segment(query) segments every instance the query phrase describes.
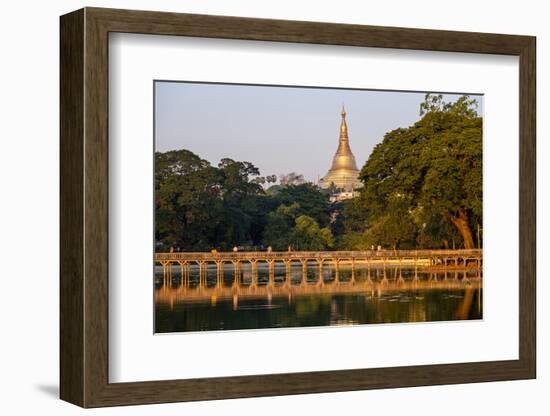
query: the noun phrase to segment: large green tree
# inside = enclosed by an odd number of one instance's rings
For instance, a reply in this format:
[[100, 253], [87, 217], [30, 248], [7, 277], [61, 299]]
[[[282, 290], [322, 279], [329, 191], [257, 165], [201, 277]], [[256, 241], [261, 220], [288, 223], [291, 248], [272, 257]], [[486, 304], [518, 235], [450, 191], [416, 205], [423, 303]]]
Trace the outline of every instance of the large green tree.
[[247, 244], [254, 244], [259, 241], [261, 234], [260, 228], [265, 221], [259, 200], [264, 193], [262, 186], [255, 180], [260, 174], [259, 170], [252, 163], [235, 161], [228, 158], [221, 160], [218, 166], [221, 177], [221, 196], [223, 208], [223, 213], [221, 217], [221, 228], [223, 228], [223, 238], [216, 244], [223, 249], [229, 249], [232, 245]]
[[223, 212], [223, 206], [220, 194], [222, 179], [219, 170], [213, 167], [206, 161], [186, 149], [162, 153], [157, 152], [155, 156], [155, 225], [156, 239], [164, 245], [187, 250], [197, 249], [202, 250], [208, 249], [213, 241], [217, 240], [219, 229], [218, 225], [220, 216]]
[[263, 230], [267, 221], [267, 214], [274, 204], [266, 200], [262, 186], [255, 180], [259, 174], [258, 168], [248, 162], [241, 162], [230, 159], [222, 159], [218, 167], [214, 167], [207, 161], [187, 150], [180, 150], [155, 154], [155, 204], [156, 208], [155, 223], [156, 238], [165, 248], [172, 247], [183, 250], [208, 250], [213, 248], [228, 249], [235, 245], [248, 244], [257, 244], [261, 241]]
[[[427, 95], [421, 106], [421, 119], [411, 127], [396, 129], [386, 134], [382, 142], [376, 146], [359, 175], [364, 184], [361, 196], [344, 210], [345, 216], [350, 219], [346, 230], [363, 244], [376, 243], [397, 247], [426, 243], [434, 246], [447, 245], [450, 239], [458, 239], [466, 249], [475, 247], [472, 228], [481, 223], [482, 211], [482, 119], [477, 114], [475, 101], [464, 95], [453, 103], [445, 103], [442, 96]], [[440, 241], [435, 241], [434, 236], [438, 236]]]

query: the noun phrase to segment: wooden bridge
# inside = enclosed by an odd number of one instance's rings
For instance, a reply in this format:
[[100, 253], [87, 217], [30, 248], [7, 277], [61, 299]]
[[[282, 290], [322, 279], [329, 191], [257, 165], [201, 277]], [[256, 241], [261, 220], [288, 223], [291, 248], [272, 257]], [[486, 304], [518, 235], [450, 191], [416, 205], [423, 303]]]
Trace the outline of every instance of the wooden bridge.
[[339, 282], [339, 271], [342, 266], [350, 268], [353, 281], [356, 266], [360, 265], [368, 270], [390, 267], [400, 267], [457, 269], [482, 268], [482, 250], [392, 250], [348, 251], [304, 251], [272, 252], [268, 251], [240, 252], [197, 252], [155, 253], [155, 263], [162, 265], [163, 277], [165, 281], [172, 281], [173, 271], [173, 266], [178, 266], [182, 281], [189, 282], [191, 264], [199, 269], [199, 285], [205, 284], [209, 266], [215, 265], [218, 283], [222, 281], [226, 264], [231, 265], [234, 271], [235, 280], [238, 284], [241, 278], [243, 265], [249, 264], [251, 269], [252, 284], [258, 283], [258, 269], [261, 264], [267, 265], [270, 284], [275, 281], [275, 265], [284, 265], [286, 272], [286, 278], [290, 281], [290, 277], [292, 265], [297, 263], [301, 265], [303, 277], [307, 275], [308, 265], [313, 264], [317, 266], [319, 276], [323, 276], [324, 268], [328, 266], [335, 270], [335, 280]]

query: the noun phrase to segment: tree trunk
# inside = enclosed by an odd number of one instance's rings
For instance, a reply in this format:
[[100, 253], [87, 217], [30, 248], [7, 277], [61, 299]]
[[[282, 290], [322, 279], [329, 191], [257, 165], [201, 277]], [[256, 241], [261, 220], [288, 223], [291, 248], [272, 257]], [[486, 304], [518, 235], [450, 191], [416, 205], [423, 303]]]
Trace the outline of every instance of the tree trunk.
[[468, 219], [465, 209], [460, 208], [458, 212], [458, 216], [451, 216], [451, 220], [452, 222], [460, 233], [463, 238], [464, 242], [464, 249], [474, 249], [475, 247], [473, 238], [472, 233], [469, 226]]

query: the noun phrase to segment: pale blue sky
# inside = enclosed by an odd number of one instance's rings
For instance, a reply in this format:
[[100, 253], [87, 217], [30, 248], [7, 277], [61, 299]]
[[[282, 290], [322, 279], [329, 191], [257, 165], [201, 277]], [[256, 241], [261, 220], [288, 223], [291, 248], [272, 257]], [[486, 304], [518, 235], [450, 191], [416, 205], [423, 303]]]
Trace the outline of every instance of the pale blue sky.
[[[425, 93], [364, 90], [327, 89], [313, 88], [256, 86], [225, 84], [209, 84], [157, 81], [155, 85], [155, 150], [160, 151], [187, 149], [216, 165], [224, 157], [251, 162], [260, 169], [262, 175], [287, 173], [293, 171], [303, 174], [306, 180], [312, 181], [326, 174], [338, 144], [341, 105], [345, 103], [350, 142], [359, 169], [363, 166], [374, 146], [383, 139], [384, 133], [399, 127], [408, 127], [419, 119], [419, 105], [423, 101]], [[460, 95], [445, 94], [445, 101], [455, 101]], [[482, 96], [470, 96], [480, 103], [478, 111], [482, 114]]]

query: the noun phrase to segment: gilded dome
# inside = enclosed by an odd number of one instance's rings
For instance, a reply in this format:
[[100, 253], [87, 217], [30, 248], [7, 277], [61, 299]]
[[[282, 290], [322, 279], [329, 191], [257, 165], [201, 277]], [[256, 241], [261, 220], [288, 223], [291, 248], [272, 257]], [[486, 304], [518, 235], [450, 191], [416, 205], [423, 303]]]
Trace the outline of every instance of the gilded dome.
[[356, 164], [355, 158], [351, 150], [349, 143], [348, 130], [346, 120], [346, 113], [344, 108], [342, 108], [341, 117], [340, 134], [338, 148], [333, 158], [331, 167], [328, 172], [321, 181], [321, 187], [327, 189], [333, 184], [338, 188], [347, 191], [351, 191], [362, 186], [362, 184], [358, 179], [359, 171]]

